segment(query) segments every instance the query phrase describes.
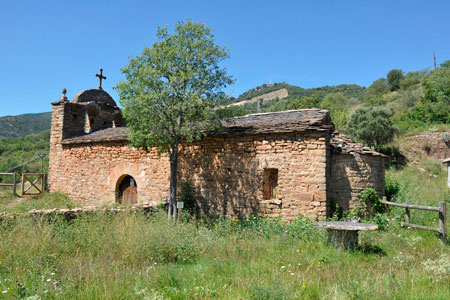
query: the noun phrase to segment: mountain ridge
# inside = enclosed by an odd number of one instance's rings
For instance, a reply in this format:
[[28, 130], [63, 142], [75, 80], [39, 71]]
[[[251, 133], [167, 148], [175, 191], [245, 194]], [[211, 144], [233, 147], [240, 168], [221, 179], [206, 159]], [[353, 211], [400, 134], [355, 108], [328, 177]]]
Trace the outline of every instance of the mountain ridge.
[[9, 138], [15, 138], [38, 133], [48, 129], [50, 129], [51, 121], [51, 112], [43, 112], [41, 113], [29, 113], [12, 116], [9, 115], [0, 117], [0, 137]]

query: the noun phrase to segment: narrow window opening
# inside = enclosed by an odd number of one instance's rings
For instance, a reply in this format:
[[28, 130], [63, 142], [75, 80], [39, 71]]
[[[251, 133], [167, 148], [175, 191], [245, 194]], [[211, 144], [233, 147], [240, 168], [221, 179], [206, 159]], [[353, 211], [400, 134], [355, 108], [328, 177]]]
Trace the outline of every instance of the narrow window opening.
[[263, 193], [263, 199], [266, 200], [272, 199], [276, 197], [276, 189], [278, 185], [278, 169], [264, 169]]

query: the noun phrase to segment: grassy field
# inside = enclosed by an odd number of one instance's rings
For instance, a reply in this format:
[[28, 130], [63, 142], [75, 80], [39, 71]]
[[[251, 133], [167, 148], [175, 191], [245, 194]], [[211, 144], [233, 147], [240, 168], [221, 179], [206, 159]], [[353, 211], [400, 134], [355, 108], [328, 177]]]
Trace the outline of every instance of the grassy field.
[[[303, 219], [285, 226], [275, 220], [251, 219], [247, 221], [232, 219], [204, 223], [186, 222], [177, 225], [168, 224], [164, 212], [148, 217], [132, 214], [88, 216], [74, 220], [71, 224], [58, 220], [52, 222], [21, 219], [0, 225], [0, 299], [249, 299], [450, 299], [450, 245], [442, 243], [434, 233], [399, 227], [404, 211], [395, 209], [379, 218], [378, 222], [387, 224], [385, 230], [360, 234], [360, 249], [356, 251], [337, 249], [327, 244], [325, 232], [314, 227], [309, 220]], [[387, 171], [388, 182], [400, 186], [400, 192], [394, 200], [401, 202], [409, 199], [412, 203], [434, 205], [441, 201], [450, 202], [450, 193], [446, 186], [446, 176], [443, 166], [433, 161], [426, 161], [420, 166], [409, 166], [401, 170]], [[412, 210], [412, 222], [424, 225], [437, 225], [437, 213]], [[46, 195], [46, 206], [71, 206], [70, 202], [61, 201], [62, 195]], [[35, 199], [25, 207], [9, 207], [10, 211], [22, 211], [43, 204]]]
[[61, 193], [45, 193], [40, 195], [23, 197], [19, 196], [14, 197], [11, 188], [3, 188], [3, 190], [0, 190], [0, 212], [13, 213], [22, 213], [27, 212], [33, 209], [41, 209], [64, 208], [74, 208], [79, 206], [79, 205], [71, 201], [65, 194]]

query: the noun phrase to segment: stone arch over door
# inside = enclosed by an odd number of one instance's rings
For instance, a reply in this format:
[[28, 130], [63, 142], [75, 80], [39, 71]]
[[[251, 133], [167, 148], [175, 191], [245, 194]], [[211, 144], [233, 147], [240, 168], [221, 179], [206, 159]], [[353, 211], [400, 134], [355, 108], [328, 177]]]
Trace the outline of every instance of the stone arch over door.
[[127, 174], [124, 174], [117, 180], [115, 192], [116, 196], [116, 202], [122, 204], [133, 205], [138, 203], [138, 198], [137, 183], [135, 179], [131, 176]]

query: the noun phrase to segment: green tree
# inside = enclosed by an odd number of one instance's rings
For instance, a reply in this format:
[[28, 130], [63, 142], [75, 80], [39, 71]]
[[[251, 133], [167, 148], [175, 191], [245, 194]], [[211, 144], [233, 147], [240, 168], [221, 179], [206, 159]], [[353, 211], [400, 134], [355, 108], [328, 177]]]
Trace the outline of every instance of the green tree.
[[443, 68], [450, 68], [450, 60], [448, 60], [440, 64], [440, 67]]
[[385, 108], [375, 107], [371, 107], [367, 108], [360, 108], [350, 115], [350, 120], [348, 123], [346, 132], [352, 136], [355, 139], [376, 150], [380, 150], [382, 146], [392, 141], [396, 132], [396, 128], [391, 119], [393, 113], [389, 110]]
[[450, 104], [450, 68], [441, 68], [443, 69], [438, 69], [432, 72], [431, 74], [424, 78], [424, 96], [423, 100], [426, 102], [442, 102]]
[[403, 79], [403, 71], [400, 69], [391, 69], [387, 74], [387, 83], [392, 91], [398, 90], [399, 89], [401, 84], [401, 80]]
[[422, 98], [422, 103], [416, 106], [410, 111], [409, 111], [407, 116], [412, 120], [416, 120], [425, 123], [450, 123], [450, 68], [442, 68], [433, 71], [423, 79], [424, 95]]
[[375, 80], [367, 89], [364, 96], [365, 100], [368, 104], [372, 106], [381, 105], [385, 103], [385, 101], [383, 95], [389, 92], [389, 89], [386, 78], [380, 78], [376, 80]]
[[292, 103], [292, 109], [299, 109], [314, 108], [318, 108], [320, 105], [321, 98], [317, 95], [313, 95], [308, 97], [303, 97], [296, 100]]
[[346, 103], [348, 102], [348, 98], [341, 92], [329, 94], [327, 94], [319, 107], [329, 110], [332, 120], [335, 126], [339, 130], [344, 130], [349, 118], [348, 109], [347, 111]]
[[115, 88], [120, 96], [120, 102], [124, 107], [123, 114], [130, 129], [128, 137], [132, 145], [146, 150], [150, 147], [157, 147], [162, 152], [168, 152], [170, 163], [170, 189], [169, 216], [176, 218], [176, 209], [178, 154], [179, 145], [181, 141], [190, 142], [205, 135], [207, 131], [216, 128], [220, 123], [213, 108], [226, 102], [226, 96], [221, 90], [234, 81], [219, 64], [223, 60], [229, 56], [226, 48], [216, 45], [211, 30], [202, 24], [189, 20], [177, 23], [173, 33], [169, 33], [168, 27], [158, 28], [157, 35], [158, 40], [149, 48], [145, 48], [141, 55], [131, 58], [129, 64], [121, 70], [127, 80], [119, 82]]

